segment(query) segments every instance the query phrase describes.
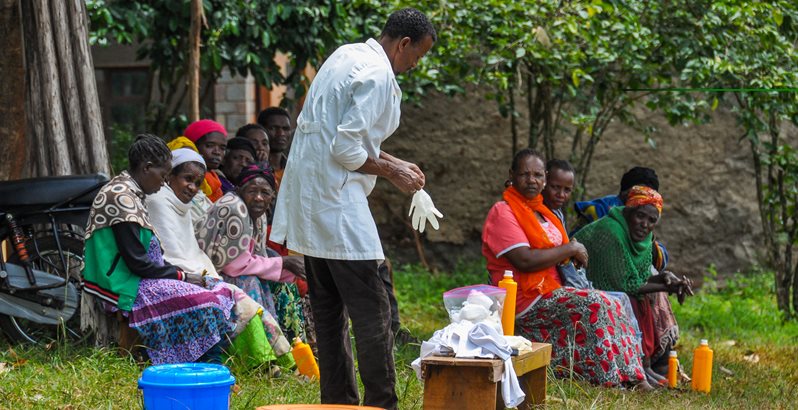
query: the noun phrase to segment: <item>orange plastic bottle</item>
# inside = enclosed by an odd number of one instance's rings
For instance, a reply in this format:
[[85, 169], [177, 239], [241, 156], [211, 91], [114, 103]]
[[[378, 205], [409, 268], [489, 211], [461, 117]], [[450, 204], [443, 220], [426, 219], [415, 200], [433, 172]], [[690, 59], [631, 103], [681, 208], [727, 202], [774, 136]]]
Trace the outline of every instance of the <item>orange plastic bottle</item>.
[[318, 380], [320, 376], [319, 369], [310, 346], [302, 341], [299, 337], [296, 337], [293, 344], [292, 350], [291, 352], [296, 363], [299, 373], [310, 378], [314, 377]]
[[671, 388], [676, 388], [678, 383], [678, 373], [679, 363], [677, 353], [676, 351], [670, 351], [669, 356], [667, 377], [669, 386]]
[[692, 375], [692, 389], [701, 392], [709, 393], [711, 388], [713, 354], [713, 351], [709, 348], [707, 339], [702, 339], [698, 348], [694, 352]]
[[516, 304], [517, 284], [513, 279], [513, 272], [507, 269], [504, 274], [504, 278], [499, 282], [498, 286], [505, 289], [506, 293], [502, 314], [502, 328], [505, 335], [514, 335], [514, 328]]

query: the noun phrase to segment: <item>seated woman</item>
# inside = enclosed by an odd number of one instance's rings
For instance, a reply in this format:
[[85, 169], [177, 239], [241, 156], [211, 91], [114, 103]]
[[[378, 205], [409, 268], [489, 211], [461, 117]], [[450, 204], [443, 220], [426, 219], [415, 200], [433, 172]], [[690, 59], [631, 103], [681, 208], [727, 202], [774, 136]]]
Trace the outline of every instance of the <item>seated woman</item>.
[[628, 293], [643, 336], [643, 347], [646, 369], [671, 349], [678, 337], [678, 328], [667, 298], [664, 292], [677, 294], [681, 302], [688, 295], [692, 295], [692, 282], [685, 277], [679, 278], [666, 270], [659, 274], [652, 274], [652, 232], [660, 217], [662, 208], [662, 197], [654, 189], [644, 186], [634, 186], [629, 191], [624, 206], [611, 208], [606, 216], [580, 230], [574, 237], [585, 245], [590, 256], [590, 263], [587, 269], [588, 277], [598, 289]]
[[[192, 198], [191, 203], [190, 212], [192, 220], [196, 221], [202, 218], [213, 203], [208, 197], [206, 192], [211, 193], [212, 189], [210, 185], [203, 175], [203, 179], [201, 183], [200, 188], [196, 195]], [[168, 148], [174, 152], [175, 150], [184, 148], [189, 149], [199, 154], [199, 152], [194, 142], [183, 136], [180, 136], [167, 143]], [[206, 171], [207, 174], [207, 167], [205, 167]]]
[[[162, 241], [165, 260], [177, 266], [185, 272], [195, 273], [220, 278], [210, 259], [200, 248], [197, 243], [190, 210], [192, 198], [197, 194], [205, 172], [205, 164], [203, 159], [198, 153], [187, 148], [172, 150], [172, 169], [167, 178], [167, 185], [146, 199], [146, 203], [152, 223]], [[266, 339], [277, 358], [290, 352], [290, 344], [283, 334], [275, 318], [237, 287], [233, 285], [229, 285], [233, 291], [235, 301], [234, 314], [237, 325], [232, 336], [236, 336], [246, 328], [248, 322], [260, 312], [258, 318], [262, 321], [264, 332], [255, 330]], [[291, 359], [280, 362], [286, 363]]]
[[206, 168], [205, 181], [208, 185], [202, 189], [206, 190], [205, 194], [211, 202], [215, 202], [220, 199], [223, 194], [221, 182], [217, 175], [214, 171], [220, 168], [225, 153], [227, 141], [227, 131], [220, 123], [207, 119], [202, 119], [192, 123], [185, 129], [184, 136], [196, 145], [197, 150], [203, 157], [206, 163]]
[[160, 138], [147, 134], [138, 136], [128, 151], [129, 169], [111, 180], [94, 199], [85, 236], [85, 256], [83, 274], [86, 292], [108, 303], [115, 309], [127, 312], [130, 327], [136, 329], [143, 340], [153, 364], [191, 362], [200, 359], [218, 360], [219, 346], [232, 328], [231, 313], [234, 301], [232, 291], [222, 281], [210, 279], [206, 280], [199, 274], [185, 272], [173, 265], [164, 262], [159, 238], [150, 220], [144, 200], [146, 196], [156, 193], [161, 187], [171, 168], [171, 152]]
[[592, 383], [608, 386], [635, 385], [642, 389], [650, 389], [642, 369], [640, 345], [636, 342], [628, 320], [618, 302], [599, 291], [562, 287], [556, 268], [557, 264], [570, 258], [583, 265], [587, 264], [587, 252], [581, 244], [569, 241], [559, 220], [543, 203], [541, 192], [546, 183], [544, 163], [538, 153], [525, 148], [515, 155], [510, 172], [510, 186], [504, 191], [503, 200], [494, 205], [487, 216], [482, 235], [483, 244], [482, 248], [493, 285], [501, 280], [505, 270], [512, 271], [519, 286], [516, 305], [516, 333], [533, 341], [551, 343], [553, 372], [559, 377], [569, 377], [570, 370]]
[[196, 224], [198, 245], [210, 258], [217, 271], [230, 283], [237, 285], [278, 319], [281, 328], [289, 338], [301, 335], [304, 324], [300, 305], [290, 292], [274, 292], [284, 288], [276, 283], [293, 283], [297, 278], [304, 279], [304, 264], [302, 258], [295, 256], [269, 257], [266, 245], [266, 226], [265, 215], [274, 195], [274, 177], [270, 170], [257, 165], [252, 165], [241, 170], [236, 190], [226, 194], [212, 206], [205, 218]]
[[265, 128], [258, 124], [246, 124], [238, 129], [235, 136], [249, 139], [253, 144], [255, 146], [257, 155], [255, 159], [256, 163], [263, 165], [264, 163], [268, 164], [268, 160], [270, 152], [270, 148], [268, 134]]
[[[574, 187], [575, 171], [571, 164], [565, 160], [551, 159], [546, 164], [546, 184], [541, 194], [543, 198], [544, 203], [561, 222], [566, 233], [567, 229], [563, 207], [569, 202]], [[629, 321], [632, 326], [635, 337], [638, 342], [642, 342], [642, 336], [630, 301], [628, 295], [622, 292], [613, 292], [604, 290], [606, 294], [615, 298], [620, 302]], [[593, 289], [593, 286], [588, 283], [585, 287]]]
[[[654, 169], [643, 167], [634, 167], [622, 175], [620, 186], [620, 192], [616, 195], [610, 195], [592, 200], [577, 202], [573, 205], [577, 216], [577, 221], [575, 229], [571, 233], [572, 236], [583, 227], [607, 215], [610, 209], [616, 206], [622, 206], [631, 188], [637, 185], [647, 186], [655, 191], [659, 189], [659, 182], [657, 174]], [[654, 242], [655, 246], [652, 249], [652, 265], [659, 271], [664, 270], [667, 266], [669, 256], [666, 247], [655, 238]]]
[[249, 139], [238, 137], [234, 137], [227, 141], [227, 148], [220, 168], [215, 171], [220, 180], [223, 193], [227, 193], [236, 189], [235, 184], [231, 181], [236, 181], [242, 169], [245, 167], [255, 163], [256, 151], [254, 145]]

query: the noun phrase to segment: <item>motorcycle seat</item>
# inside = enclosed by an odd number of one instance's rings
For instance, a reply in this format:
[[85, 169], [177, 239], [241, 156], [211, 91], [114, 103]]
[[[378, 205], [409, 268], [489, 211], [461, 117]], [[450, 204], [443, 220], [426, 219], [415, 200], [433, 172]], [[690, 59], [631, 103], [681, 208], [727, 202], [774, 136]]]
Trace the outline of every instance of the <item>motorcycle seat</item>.
[[[90, 175], [77, 175], [33, 178], [0, 182], [0, 210], [7, 211], [23, 208], [47, 208], [72, 198], [69, 204], [64, 204], [65, 207], [71, 205], [90, 205], [99, 190], [109, 179], [107, 175], [101, 173]], [[80, 195], [77, 199], [73, 197]]]

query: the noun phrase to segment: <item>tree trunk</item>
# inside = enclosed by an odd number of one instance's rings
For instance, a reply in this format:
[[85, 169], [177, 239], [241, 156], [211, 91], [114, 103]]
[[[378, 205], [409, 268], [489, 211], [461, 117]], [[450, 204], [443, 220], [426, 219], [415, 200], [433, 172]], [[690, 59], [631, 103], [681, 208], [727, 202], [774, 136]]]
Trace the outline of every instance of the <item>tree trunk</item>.
[[22, 40], [22, 29], [20, 23], [20, 9], [18, 0], [0, 0], [0, 53], [3, 57], [0, 61], [0, 114], [0, 140], [4, 142], [5, 147], [0, 152], [0, 180], [17, 179], [21, 177], [24, 165], [25, 155], [25, 91]]
[[189, 116], [189, 122], [193, 122], [200, 119], [200, 35], [204, 17], [202, 0], [191, 0], [191, 12], [190, 33], [189, 38], [190, 48], [188, 74], [188, 86], [190, 103]]
[[85, 5], [82, 0], [21, 0], [22, 28], [24, 33], [26, 108], [27, 127], [26, 150], [27, 166], [24, 174], [31, 176], [82, 174], [101, 172], [109, 173], [109, 166], [92, 60], [88, 43], [88, 26]]

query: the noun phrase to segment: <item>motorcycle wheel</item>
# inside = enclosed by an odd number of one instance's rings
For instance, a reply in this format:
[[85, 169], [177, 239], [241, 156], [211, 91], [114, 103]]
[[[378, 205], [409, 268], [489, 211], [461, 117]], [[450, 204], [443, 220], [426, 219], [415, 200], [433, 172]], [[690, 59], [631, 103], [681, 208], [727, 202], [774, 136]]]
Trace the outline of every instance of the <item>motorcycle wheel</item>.
[[[59, 236], [59, 240], [67, 266], [66, 272], [59, 254], [57, 244], [53, 235], [36, 239], [36, 246], [33, 240], [29, 240], [26, 244], [34, 269], [40, 270], [69, 279], [78, 289], [78, 299], [82, 288], [81, 281], [81, 269], [83, 261], [84, 246], [83, 241], [71, 236]], [[80, 326], [80, 303], [78, 300], [78, 308], [72, 317], [62, 325], [44, 325], [20, 318], [0, 314], [0, 327], [11, 343], [48, 343], [55, 340], [79, 341], [82, 337]], [[18, 262], [18, 257], [15, 252], [9, 258], [9, 262]]]

